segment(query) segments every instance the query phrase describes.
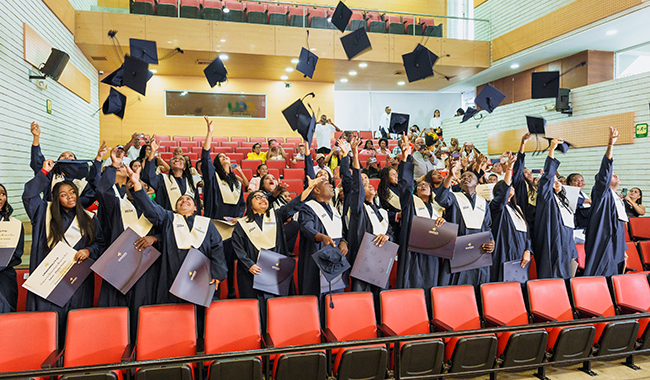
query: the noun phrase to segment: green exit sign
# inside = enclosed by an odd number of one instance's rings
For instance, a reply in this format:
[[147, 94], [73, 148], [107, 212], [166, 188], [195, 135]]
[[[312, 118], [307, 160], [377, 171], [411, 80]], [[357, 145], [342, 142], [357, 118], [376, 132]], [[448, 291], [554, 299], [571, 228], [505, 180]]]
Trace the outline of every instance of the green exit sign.
[[46, 110], [48, 114], [52, 114], [52, 101], [48, 99], [46, 101]]
[[648, 124], [646, 123], [640, 123], [642, 124], [637, 124], [635, 127], [635, 136], [636, 138], [647, 137], [648, 135]]

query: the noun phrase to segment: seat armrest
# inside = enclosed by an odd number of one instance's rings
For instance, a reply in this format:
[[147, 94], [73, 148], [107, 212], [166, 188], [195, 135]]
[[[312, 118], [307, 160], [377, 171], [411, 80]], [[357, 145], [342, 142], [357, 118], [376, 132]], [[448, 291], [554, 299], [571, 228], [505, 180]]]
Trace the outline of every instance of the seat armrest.
[[387, 337], [392, 336], [397, 336], [398, 334], [393, 331], [390, 327], [385, 324], [381, 323], [378, 327], [380, 331], [381, 331], [383, 336]]
[[63, 349], [60, 353], [55, 350], [51, 352], [51, 353], [44, 361], [41, 365], [42, 370], [43, 369], [49, 369], [53, 367], [59, 367], [58, 363], [62, 356], [64, 352], [64, 350]]
[[454, 331], [454, 329], [450, 326], [441, 320], [437, 319], [433, 319], [432, 321], [431, 319], [431, 323], [434, 327], [439, 329], [443, 331]]
[[130, 344], [126, 346], [121, 357], [121, 362], [127, 362], [131, 361], [131, 359], [134, 349], [133, 351], [133, 346]]
[[333, 333], [329, 328], [325, 327], [322, 331], [322, 334], [325, 338], [327, 342], [336, 342], [338, 341], [334, 334]]
[[533, 315], [535, 322], [555, 322], [558, 320], [541, 312], [532, 310], [531, 313]]
[[581, 318], [595, 318], [602, 317], [603, 315], [583, 307], [576, 306], [576, 310]]
[[624, 314], [647, 313], [646, 312], [648, 311], [643, 309], [636, 306], [631, 305], [624, 303], [618, 303], [618, 306]]
[[271, 336], [267, 333], [264, 333], [263, 338], [263, 342], [265, 347], [268, 348], [273, 348], [274, 346]]
[[488, 315], [484, 315], [484, 318], [489, 327], [500, 327], [507, 326], [507, 324], [503, 322], [492, 316]]

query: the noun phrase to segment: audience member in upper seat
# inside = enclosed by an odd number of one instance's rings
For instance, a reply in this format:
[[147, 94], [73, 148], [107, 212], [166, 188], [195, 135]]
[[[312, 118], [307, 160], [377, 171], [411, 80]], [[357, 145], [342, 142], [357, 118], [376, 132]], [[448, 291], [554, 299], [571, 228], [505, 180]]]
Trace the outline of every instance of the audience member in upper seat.
[[248, 191], [251, 192], [256, 191], [258, 190], [260, 186], [260, 182], [261, 178], [267, 174], [268, 174], [268, 168], [266, 164], [261, 164], [257, 167], [255, 176], [249, 181], [248, 187]]
[[634, 187], [628, 191], [626, 196], [622, 199], [625, 201], [625, 207], [628, 218], [636, 217], [640, 217], [645, 215], [646, 208], [642, 204], [642, 192], [640, 188]]
[[375, 138], [387, 138], [389, 137], [391, 113], [392, 111], [390, 106], [386, 106], [385, 111], [380, 117], [379, 125], [378, 130], [374, 132]]
[[490, 173], [487, 180], [487, 184], [495, 184], [500, 181], [499, 180], [497, 175], [493, 173]]
[[[66, 180], [57, 183], [52, 190], [52, 201], [48, 202], [40, 197], [50, 185], [49, 174], [53, 169], [56, 163], [52, 160], [45, 160], [42, 165], [42, 170], [37, 173], [34, 178], [26, 183], [22, 197], [25, 210], [32, 223], [32, 244], [30, 256], [30, 273], [35, 270], [58, 243], [67, 244], [76, 251], [74, 259], [80, 262], [89, 257], [95, 261], [105, 249], [103, 235], [99, 220], [95, 216], [84, 210], [79, 200], [79, 191], [77, 187], [72, 181]], [[59, 332], [59, 343], [62, 348], [65, 335], [67, 312], [72, 309], [93, 307], [94, 289], [94, 276], [88, 276], [65, 305], [60, 307], [28, 291], [26, 311], [54, 311], [58, 312]]]
[[591, 206], [592, 210], [589, 218], [585, 236], [585, 276], [610, 276], [623, 273], [625, 265], [625, 257], [627, 248], [625, 236], [625, 223], [629, 221], [625, 208], [625, 203], [616, 192], [621, 180], [613, 170], [613, 147], [619, 137], [619, 133], [617, 129], [610, 127], [610, 133], [609, 142], [598, 173], [595, 177], [595, 182], [591, 192], [592, 200]]
[[362, 173], [367, 175], [368, 178], [379, 178], [380, 176], [381, 169], [378, 167], [377, 162], [377, 158], [375, 157], [369, 157], [367, 160], [366, 166], [362, 171]]
[[[140, 147], [140, 139], [143, 134], [136, 132], [131, 135], [130, 140], [124, 145], [117, 145], [118, 148], [122, 150], [122, 163], [128, 165], [131, 161], [136, 159], [139, 157]], [[111, 159], [109, 156], [104, 162], [103, 167], [111, 166]]]
[[472, 171], [476, 175], [479, 180], [479, 183], [483, 183], [487, 182], [485, 177], [487, 168], [488, 159], [482, 154], [478, 154], [475, 161], [470, 165], [469, 164], [468, 170]]
[[[440, 116], [440, 112], [437, 108], [433, 113], [433, 117], [430, 121], [430, 127], [436, 134], [437, 132], [436, 130], [440, 128], [442, 123], [442, 119]], [[443, 134], [439, 134], [440, 137]]]
[[274, 140], [272, 141], [274, 142], [269, 142], [270, 146], [269, 150], [267, 153], [266, 160], [286, 160], [287, 156], [285, 152], [279, 144]]
[[[380, 181], [377, 192], [380, 202], [380, 206], [388, 212], [388, 218], [392, 228], [396, 240], [399, 241], [400, 234], [401, 216], [400, 192], [398, 170], [391, 166], [382, 169], [380, 173]], [[406, 149], [410, 149], [410, 145], [406, 143]]]
[[431, 185], [432, 190], [435, 194], [434, 197], [445, 188], [442, 186], [444, 179], [438, 170], [435, 169], [430, 171], [422, 177], [415, 179], [418, 183], [423, 180], [427, 182]]
[[364, 155], [372, 155], [372, 156], [376, 155], [376, 150], [371, 139], [367, 139], [365, 143], [363, 148], [359, 153], [359, 154]]
[[[325, 165], [328, 161], [323, 153], [318, 153], [316, 157], [316, 161], [317, 165], [313, 167], [314, 172], [317, 177], [320, 171], [325, 171], [330, 175], [328, 176], [333, 177], [333, 174], [329, 166]], [[328, 152], [328, 157], [331, 157], [332, 153], [332, 151], [331, 150], [329, 154]]]
[[305, 161], [306, 151], [305, 145], [301, 143], [301, 144], [298, 145], [298, 153], [294, 156], [293, 161], [294, 164], [297, 164], [297, 161]]
[[587, 226], [589, 216], [591, 209], [591, 199], [581, 190], [584, 188], [585, 184], [584, 178], [580, 174], [576, 173], [571, 173], [567, 178], [567, 184], [570, 186], [579, 187], [580, 191], [579, 196], [577, 202], [577, 207], [575, 213], [575, 229], [585, 229]]
[[508, 261], [521, 260], [522, 269], [530, 262], [532, 250], [530, 236], [524, 213], [517, 204], [515, 195], [517, 191], [512, 187], [513, 167], [517, 158], [509, 152], [504, 180], [497, 183], [493, 189], [494, 199], [489, 203], [492, 219], [492, 227], [495, 239], [495, 250], [493, 254], [493, 263], [490, 269], [490, 282], [500, 282], [504, 281], [503, 264]]
[[316, 122], [315, 129], [317, 148], [317, 153], [321, 153], [325, 154], [330, 153], [331, 149], [331, 140], [333, 132], [340, 132], [341, 130], [336, 125], [332, 123], [331, 119], [328, 119], [326, 115], [321, 115], [321, 119]]
[[195, 199], [195, 203], [197, 206], [197, 211], [200, 215], [200, 197], [189, 166], [183, 156], [174, 156], [170, 161], [170, 170], [168, 174], [156, 174], [155, 170], [155, 166], [152, 162], [159, 147], [158, 143], [155, 140], [151, 142], [151, 150], [146, 164], [143, 170], [142, 180], [148, 184], [156, 193], [156, 202], [164, 208], [173, 211], [177, 200], [183, 195], [187, 195]]
[[556, 178], [556, 173], [560, 163], [554, 156], [556, 147], [564, 141], [559, 138], [555, 138], [550, 143], [548, 156], [544, 166], [544, 174], [539, 181], [536, 202], [535, 222], [532, 237], [534, 257], [536, 264], [538, 278], [560, 278], [567, 279], [573, 276], [577, 267], [577, 253], [574, 238], [574, 216], [566, 196], [566, 192]]
[[[181, 196], [177, 201], [174, 208], [175, 212], [165, 209], [151, 201], [141, 186], [139, 175], [127, 169], [130, 179], [133, 183], [133, 195], [135, 206], [143, 211], [145, 216], [154, 226], [160, 230], [162, 238], [159, 276], [156, 297], [156, 303], [187, 303], [182, 299], [177, 297], [169, 291], [190, 248], [196, 248], [210, 260], [211, 283], [218, 289], [219, 283], [226, 278], [227, 272], [222, 238], [215, 226], [209, 218], [196, 215], [197, 210], [193, 197], [186, 195]], [[219, 292], [215, 292], [215, 298], [219, 299]]]
[[176, 147], [173, 152], [173, 156], [183, 156], [184, 154], [183, 149], [180, 147]]
[[[336, 175], [337, 168], [340, 166], [343, 155], [340, 147], [337, 144], [332, 151], [325, 156], [325, 163], [332, 173], [335, 178], [340, 178], [340, 174]], [[338, 140], [342, 143], [344, 141]]]
[[525, 168], [525, 145], [532, 137], [531, 133], [527, 133], [522, 136], [519, 150], [517, 154], [517, 159], [514, 164], [512, 179], [512, 187], [515, 191], [516, 202], [523, 212], [525, 216], [529, 231], [531, 231], [531, 238], [534, 231], [535, 212], [537, 193], [537, 188], [534, 184], [534, 178], [530, 169]]
[[8, 258], [8, 262], [4, 262], [0, 263], [0, 314], [3, 313], [15, 312], [17, 308], [18, 294], [17, 277], [14, 267], [21, 264], [21, 260], [24, 250], [24, 229], [21, 221], [11, 217], [13, 210], [8, 201], [8, 195], [5, 186], [0, 183], [0, 229], [5, 231], [4, 242], [3, 247], [10, 249], [14, 249], [13, 254]]
[[379, 141], [379, 149], [376, 150], [376, 153], [379, 154], [386, 155], [388, 156], [392, 154], [388, 146], [388, 140], [385, 138], [381, 138]]
[[[156, 173], [164, 172], [168, 172], [170, 169], [169, 165], [160, 157], [160, 153], [156, 151], [155, 157]], [[151, 153], [151, 149], [150, 142], [140, 148], [138, 159], [140, 159], [143, 169], [148, 160], [149, 154]], [[153, 141], [155, 138], [155, 134], [152, 138]]]
[[247, 153], [247, 160], [261, 160], [263, 164], [265, 162], [267, 158], [267, 152], [262, 152], [261, 149], [261, 144], [259, 143], [255, 143], [252, 148], [252, 152]]

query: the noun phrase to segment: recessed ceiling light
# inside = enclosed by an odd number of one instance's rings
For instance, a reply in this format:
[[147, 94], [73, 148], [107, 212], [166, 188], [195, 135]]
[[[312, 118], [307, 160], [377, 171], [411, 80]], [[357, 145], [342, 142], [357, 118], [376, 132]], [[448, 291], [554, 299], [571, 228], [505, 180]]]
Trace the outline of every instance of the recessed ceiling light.
[[149, 71], [155, 74], [156, 72], [157, 74], [157, 70], [155, 69], [150, 69]]
[[228, 58], [229, 58], [227, 54], [220, 54], [219, 57], [222, 61], [224, 60], [228, 60]]
[[314, 48], [310, 48], [310, 51], [315, 51], [318, 49]]
[[226, 39], [221, 39], [220, 42], [226, 42]]
[[341, 78], [340, 81], [342, 83], [347, 83], [348, 81], [348, 79], [346, 78]]
[[354, 76], [358, 74], [357, 73], [356, 71], [350, 71], [349, 74], [350, 76]]
[[188, 93], [188, 91], [184, 91], [180, 93], [180, 96], [186, 96]]
[[405, 85], [405, 82], [404, 81], [400, 81], [397, 83], [400, 87], [401, 86]]
[[288, 76], [284, 75], [282, 76], [281, 77], [282, 80], [287, 80], [288, 78]]
[[167, 43], [171, 43], [170, 44], [174, 42], [172, 41], [167, 41]]
[[288, 67], [284, 70], [287, 72], [292, 72], [294, 69], [290, 67]]
[[299, 61], [299, 59], [295, 58], [290, 61], [294, 64], [297, 64]]
[[364, 62], [360, 63], [359, 62], [359, 67], [361, 68], [365, 68], [367, 67], [367, 63], [362, 63]]
[[223, 11], [223, 13], [229, 13], [230, 10], [228, 8], [224, 8]]
[[512, 64], [511, 67], [510, 65], [511, 69], [516, 69], [520, 67], [520, 65], [516, 63]]
[[617, 34], [617, 30], [610, 30], [605, 33], [608, 35], [613, 35]]

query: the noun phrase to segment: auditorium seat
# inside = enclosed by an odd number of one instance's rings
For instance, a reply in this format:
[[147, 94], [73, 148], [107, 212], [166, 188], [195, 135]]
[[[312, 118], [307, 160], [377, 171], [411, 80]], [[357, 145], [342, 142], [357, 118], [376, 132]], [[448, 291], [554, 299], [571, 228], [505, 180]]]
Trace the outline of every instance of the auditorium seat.
[[[111, 308], [97, 308], [72, 310], [68, 313], [63, 367], [70, 367], [117, 363], [128, 360], [131, 355], [132, 348], [129, 342], [129, 310], [125, 307], [113, 307]], [[123, 371], [104, 372], [92, 371], [81, 376], [71, 376], [70, 379], [80, 380], [85, 379], [94, 379], [104, 375], [106, 379], [112, 378], [117, 379], [125, 378]], [[65, 375], [61, 380], [67, 379]]]
[[184, 152], [184, 155], [190, 158], [191, 161], [195, 161], [198, 160], [198, 155], [196, 153], [192, 153]]
[[[262, 137], [250, 137], [248, 142], [246, 143], [259, 143], [263, 144], [267, 142], [266, 138]], [[243, 144], [242, 146], [244, 146]]]
[[[423, 289], [401, 289], [397, 290], [385, 290], [380, 293], [380, 328], [384, 336], [399, 336], [425, 334], [431, 333], [430, 323], [429, 323], [424, 291]], [[444, 343], [439, 339], [432, 340], [414, 341], [403, 343], [398, 343], [394, 349], [400, 352], [400, 361], [399, 365], [400, 377], [429, 375], [440, 374], [443, 369]]]
[[271, 4], [267, 6], [268, 24], [273, 25], [288, 26], [287, 19], [287, 6], [281, 5], [271, 5]]
[[43, 365], [52, 367], [57, 359], [57, 329], [58, 325], [56, 312], [21, 312], [0, 314], [0, 330], [2, 334], [0, 341], [0, 373], [41, 369]]
[[649, 264], [650, 264], [650, 240], [648, 241], [639, 241], [638, 244], [638, 248], [639, 250], [644, 263]]
[[[258, 301], [253, 299], [228, 300], [214, 301], [205, 312], [205, 333], [204, 342], [206, 355], [221, 353], [261, 349], [262, 341]], [[243, 358], [215, 361], [207, 364], [209, 380], [225, 380], [235, 378], [262, 379], [262, 365], [260, 359], [256, 357]]]
[[18, 288], [18, 299], [16, 311], [21, 312], [25, 311], [26, 307], [27, 290], [22, 286], [23, 284], [29, 276], [29, 269], [16, 269], [17, 282]]
[[302, 193], [304, 189], [303, 179], [284, 179], [282, 182], [287, 184], [288, 186], [286, 190], [290, 192], [294, 192], [298, 194]]
[[260, 160], [243, 160], [241, 163], [242, 170], [243, 169], [250, 169], [254, 171], [252, 172], [256, 172], [258, 166], [262, 164], [262, 161]]
[[231, 142], [247, 142], [248, 140], [248, 138], [246, 137], [231, 137]]
[[[321, 343], [321, 334], [318, 301], [316, 296], [290, 296], [286, 297], [271, 298], [267, 300], [267, 325], [265, 337], [266, 347], [280, 347], [315, 344]], [[273, 379], [278, 380], [286, 380], [299, 378], [304, 379], [325, 379], [327, 370], [327, 359], [324, 351], [315, 351], [276, 355], [270, 355], [273, 362]], [[289, 321], [300, 321], [300, 323], [286, 323]]]
[[218, 0], [202, 0], [202, 18], [212, 20], [222, 20], [222, 10], [223, 6], [222, 1]]
[[366, 12], [366, 17], [368, 25], [368, 31], [378, 33], [386, 33], [386, 22], [381, 15], [377, 12]]
[[286, 166], [286, 161], [282, 160], [268, 160], [267, 159], [266, 164], [269, 169], [276, 169], [280, 171], [281, 175]]
[[[226, 21], [237, 22], [244, 22], [244, 9], [243, 4], [237, 1], [224, 1], [223, 19]], [[226, 13], [226, 7], [229, 10]]]
[[629, 222], [628, 223], [624, 223], [625, 229], [625, 241], [632, 241], [632, 238], [630, 233], [629, 230], [628, 226]]
[[[270, 174], [274, 176], [276, 180], [276, 181], [280, 181], [281, 176], [281, 172], [279, 169], [269, 168], [268, 170], [268, 174]], [[269, 162], [268, 160], [267, 163]]]
[[629, 221], [630, 233], [634, 240], [641, 240], [650, 239], [650, 217], [638, 217], [636, 218], [630, 218]]
[[201, 17], [199, 0], [180, 0], [180, 17], [187, 18], [199, 18]]
[[380, 179], [378, 178], [372, 178], [370, 179], [369, 180], [370, 184], [377, 190], [380, 182]]
[[274, 139], [279, 143], [281, 144], [285, 142], [285, 138], [283, 137], [269, 137], [268, 140], [270, 140]]
[[160, 153], [160, 158], [168, 162], [173, 157], [173, 153]]
[[222, 141], [221, 143], [221, 147], [229, 147], [234, 148], [239, 147], [240, 141], [233, 141], [235, 140], [229, 142], [225, 141]]
[[249, 1], [245, 2], [246, 12], [246, 18], [248, 23], [262, 24], [266, 24], [267, 17], [266, 4], [262, 4], [254, 2]]
[[645, 269], [635, 243], [633, 242], [627, 242], [627, 249], [626, 253], [628, 257], [626, 265], [626, 271], [643, 272]]
[[403, 21], [401, 20], [401, 16], [394, 15], [392, 16], [387, 16], [387, 28], [388, 33], [393, 34], [404, 34], [405, 30], [405, 25]]
[[[252, 147], [235, 147], [234, 150], [235, 152], [243, 154], [246, 156], [248, 153], [252, 152]], [[244, 144], [243, 142], [242, 144]]]
[[310, 15], [310, 10], [308, 7], [298, 6], [287, 6], [288, 23], [290, 26], [305, 27], [309, 27], [308, 19]]
[[576, 244], [576, 249], [578, 256], [577, 261], [579, 270], [584, 270], [586, 257], [584, 244]]
[[422, 22], [416, 23], [416, 20], [414, 16], [404, 16], [403, 18], [406, 28], [406, 34], [411, 35], [423, 35], [423, 24]]
[[[470, 285], [431, 287], [431, 301], [433, 324], [437, 331], [456, 331], [482, 329], [482, 324], [477, 305], [474, 286]], [[445, 362], [450, 365], [449, 373], [473, 370], [489, 369], [493, 368], [496, 357], [497, 345], [497, 338], [493, 333], [473, 336], [445, 338]]]
[[329, 14], [327, 8], [322, 8], [318, 7], [314, 9], [310, 9], [309, 25], [311, 28], [326, 29], [330, 29], [330, 24], [328, 20]]
[[[135, 356], [137, 361], [190, 356], [196, 355], [196, 335], [195, 306], [191, 304], [173, 304], [168, 305], [156, 305], [139, 307], [137, 338]], [[180, 364], [155, 367], [141, 368], [136, 371], [136, 380], [142, 378], [172, 378], [186, 380], [194, 378], [194, 365]]]
[[155, 135], [155, 137], [156, 141], [160, 142], [165, 141], [171, 141], [171, 137], [168, 135]]
[[304, 173], [304, 169], [295, 169], [291, 168], [293, 169], [284, 169], [283, 174], [283, 178], [285, 181], [291, 179], [295, 179], [300, 180], [304, 179], [305, 174]]
[[430, 18], [420, 18], [420, 23], [422, 23], [424, 29], [423, 34], [426, 36], [439, 37], [443, 37], [443, 27], [442, 23], [436, 26], [434, 20]]
[[[374, 339], [378, 337], [378, 331], [376, 323], [373, 296], [372, 292], [354, 292], [350, 293], [335, 294], [325, 297], [325, 317], [326, 321], [325, 336], [328, 342]], [[374, 346], [351, 347], [331, 350], [336, 356], [332, 372], [340, 379], [384, 379], [387, 368], [388, 354], [385, 345], [372, 345]], [[329, 296], [335, 307], [329, 307], [330, 300]]]
[[214, 153], [222, 153], [229, 154], [233, 152], [233, 148], [231, 147], [212, 147], [211, 150]]
[[[615, 309], [611, 299], [607, 283], [605, 277], [576, 277], [570, 279], [570, 286], [574, 307], [581, 318], [606, 317], [615, 315]], [[639, 327], [639, 322], [632, 320], [626, 321], [619, 321], [607, 323], [599, 323], [595, 324], [596, 331], [594, 341], [594, 356], [598, 356], [628, 352], [633, 350]]]
[[359, 137], [363, 140], [371, 139], [373, 138], [373, 134], [372, 131], [360, 131], [359, 133]]
[[177, 4], [177, 0], [157, 0], [156, 13], [159, 16], [178, 17]]
[[173, 136], [173, 141], [191, 141], [191, 137], [189, 136]]
[[[648, 283], [648, 277], [644, 274], [632, 274], [630, 275], [617, 275], [611, 277], [613, 287], [614, 299], [618, 310], [623, 314], [647, 313], [650, 309], [650, 287]], [[645, 318], [637, 321], [639, 322], [639, 329], [637, 337], [637, 342], [639, 342], [639, 349], [645, 349], [650, 348], [650, 330], [648, 326], [649, 319]]]
[[[250, 181], [253, 177], [254, 176], [253, 174], [255, 171], [251, 169], [242, 169], [242, 173], [243, 172], [245, 177]], [[231, 161], [232, 163], [232, 160]]]
[[299, 144], [303, 143], [303, 140], [300, 138], [294, 138], [288, 137], [287, 139], [286, 137], [286, 142], [289, 143], [294, 143], [298, 145]]
[[[219, 137], [213, 137], [212, 140], [214, 142], [218, 141], [221, 142], [228, 142], [230, 138], [223, 136]], [[206, 0], [205, 0], [203, 1], [208, 1]]]
[[[539, 280], [530, 280], [526, 283], [529, 309], [536, 323], [562, 321], [569, 321], [575, 319], [567, 291], [565, 281], [561, 279], [541, 279]], [[549, 335], [546, 349], [549, 356], [549, 361], [557, 361], [561, 360], [587, 358], [591, 351], [595, 334], [595, 327], [591, 325], [560, 327], [546, 329]]]
[[161, 148], [162, 147], [169, 149], [167, 150], [171, 149], [172, 150], [178, 146], [178, 142], [176, 141], [162, 141], [159, 143]]
[[245, 160], [245, 159], [247, 156], [247, 154], [241, 153], [235, 153], [237, 152], [228, 154], [228, 157], [232, 160], [234, 159], [240, 161]]
[[354, 10], [356, 11], [352, 11], [352, 15], [349, 22], [347, 29], [348, 30], [353, 30], [353, 31], [358, 29], [361, 28], [367, 29], [366, 22], [362, 11], [358, 11]]
[[201, 147], [194, 147], [190, 148], [190, 152], [197, 155], [199, 157], [201, 156], [203, 149], [202, 145]]
[[183, 148], [185, 150], [189, 150], [189, 148], [198, 147], [200, 146], [198, 141], [180, 141], [179, 144], [179, 146]]
[[300, 161], [296, 161], [295, 164], [292, 160], [290, 163], [290, 167], [296, 169], [302, 169], [304, 173], [304, 169], [305, 161], [303, 160]]
[[154, 0], [135, 0], [131, 2], [130, 13], [135, 14], [155, 15], [155, 4]]

